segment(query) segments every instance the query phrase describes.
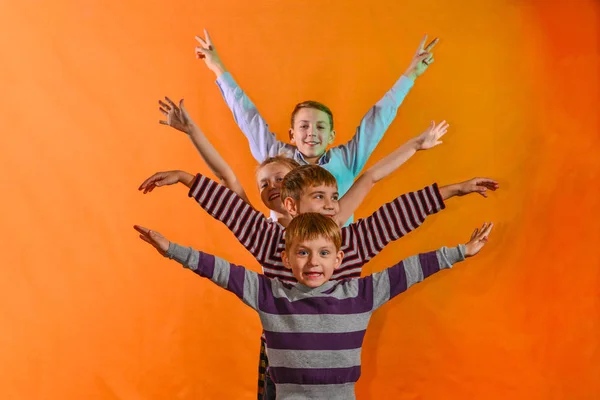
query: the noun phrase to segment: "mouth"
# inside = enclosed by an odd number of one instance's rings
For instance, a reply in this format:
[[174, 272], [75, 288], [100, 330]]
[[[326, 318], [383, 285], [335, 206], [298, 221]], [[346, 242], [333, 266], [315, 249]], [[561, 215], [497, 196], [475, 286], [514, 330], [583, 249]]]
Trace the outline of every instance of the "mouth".
[[304, 277], [308, 280], [314, 280], [319, 278], [324, 275], [323, 274], [322, 272], [317, 272], [311, 271], [313, 272], [307, 272], [303, 273]]
[[280, 193], [275, 193], [271, 194], [268, 198], [269, 201], [273, 201], [275, 199], [280, 198]]
[[304, 142], [304, 144], [310, 147], [314, 147], [320, 145], [320, 142], [310, 141], [308, 142]]

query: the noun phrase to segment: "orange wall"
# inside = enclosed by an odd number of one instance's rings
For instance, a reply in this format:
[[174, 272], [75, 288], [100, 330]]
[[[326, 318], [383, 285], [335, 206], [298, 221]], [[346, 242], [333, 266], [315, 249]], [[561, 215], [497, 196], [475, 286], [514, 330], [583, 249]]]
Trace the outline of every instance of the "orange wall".
[[158, 124], [157, 100], [163, 96], [184, 97], [192, 115], [236, 169], [256, 205], [259, 201], [253, 180], [254, 161], [207, 68], [193, 57], [194, 35], [208, 27], [223, 60], [284, 141], [290, 110], [301, 100], [318, 98], [334, 110], [339, 143], [349, 139], [362, 115], [402, 74], [424, 31], [441, 37], [434, 65], [415, 85], [370, 164], [425, 128], [431, 119], [447, 119], [452, 126], [443, 146], [418, 155], [370, 195], [357, 214], [363, 217], [397, 195], [435, 181], [445, 184], [481, 175], [499, 179], [502, 189], [486, 200], [475, 195], [449, 201], [447, 210], [433, 217], [416, 232], [390, 246], [364, 270], [374, 272], [408, 255], [468, 240], [472, 228], [489, 219], [498, 224], [483, 254], [414, 288], [376, 313], [366, 339], [358, 398], [431, 399], [600, 399], [598, 210], [599, 3], [589, 0], [567, 2], [463, 1], [400, 2], [314, 1], [146, 2], [142, 1], [7, 1], [0, 4], [2, 62], [0, 66], [3, 144], [0, 148], [2, 175], [0, 302], [0, 399], [254, 399], [260, 327], [256, 316], [233, 297], [163, 258], [138, 239], [131, 226], [136, 222], [158, 230], [171, 239], [258, 269], [258, 265], [220, 224], [213, 221], [178, 187], [160, 189], [144, 197], [135, 188], [154, 171], [173, 169], [209, 172], [185, 136]]

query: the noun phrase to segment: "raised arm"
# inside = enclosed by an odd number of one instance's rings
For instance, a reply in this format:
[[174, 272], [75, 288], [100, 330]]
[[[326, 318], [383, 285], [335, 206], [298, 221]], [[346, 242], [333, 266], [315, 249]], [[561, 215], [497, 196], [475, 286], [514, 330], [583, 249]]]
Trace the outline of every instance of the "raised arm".
[[386, 177], [402, 165], [418, 151], [432, 148], [442, 143], [440, 139], [447, 131], [448, 125], [444, 120], [437, 125], [432, 121], [430, 127], [420, 135], [410, 140], [382, 159], [362, 174], [354, 183], [347, 193], [339, 201], [340, 211], [337, 217], [339, 223], [341, 227], [350, 217], [362, 202], [368, 193], [377, 182]]
[[[225, 224], [232, 232], [238, 240], [257, 260], [265, 269], [282, 267], [280, 244], [284, 243], [283, 237], [284, 233], [283, 227], [277, 223], [271, 222], [261, 213], [253, 208], [235, 193], [229, 189], [206, 177], [198, 174], [191, 187], [188, 195], [196, 200], [200, 206], [206, 210], [211, 216]], [[277, 274], [281, 271], [269, 271]], [[289, 276], [292, 276], [290, 271]]]
[[181, 99], [178, 106], [166, 96], [164, 102], [159, 100], [160, 110], [165, 116], [167, 120], [160, 120], [159, 123], [170, 126], [188, 135], [202, 158], [221, 183], [235, 192], [249, 204], [248, 198], [240, 182], [230, 166], [219, 153], [192, 119], [184, 106], [184, 100]]
[[367, 113], [362, 119], [356, 130], [354, 137], [347, 143], [336, 148], [336, 150], [340, 151], [345, 163], [357, 176], [393, 121], [399, 107], [413, 85], [416, 78], [426, 71], [428, 67], [433, 61], [432, 49], [439, 40], [435, 39], [426, 46], [427, 36], [425, 36], [406, 71], [394, 85]]
[[248, 140], [252, 154], [257, 161], [261, 162], [270, 156], [274, 156], [278, 154], [282, 148], [291, 147], [282, 142], [278, 141], [275, 136], [270, 130], [268, 125], [258, 111], [256, 107], [250, 99], [245, 93], [237, 84], [222, 62], [208, 32], [204, 30], [205, 38], [196, 35], [196, 39], [199, 43], [195, 50], [197, 58], [203, 59], [208, 68], [213, 71], [217, 79], [217, 84], [225, 101], [233, 114], [235, 121]]
[[133, 226], [139, 234], [140, 238], [155, 247], [159, 253], [168, 258], [173, 259], [185, 267], [193, 271], [197, 274], [210, 280], [219, 286], [233, 293], [245, 303], [252, 308], [258, 310], [258, 294], [260, 287], [264, 287], [266, 282], [259, 284], [261, 280], [266, 281], [265, 277], [243, 267], [235, 265], [215, 256], [195, 250], [190, 247], [184, 247], [169, 241], [159, 233], [140, 226]]
[[[439, 250], [410, 257], [387, 269], [370, 276], [373, 287], [374, 299], [374, 309], [379, 307], [396, 296], [405, 291], [410, 287], [443, 269], [450, 268], [456, 263], [462, 261], [466, 258], [476, 255], [487, 242], [493, 225], [486, 223], [481, 228], [474, 231], [468, 243], [451, 248], [443, 247]], [[370, 284], [367, 276], [365, 283]]]

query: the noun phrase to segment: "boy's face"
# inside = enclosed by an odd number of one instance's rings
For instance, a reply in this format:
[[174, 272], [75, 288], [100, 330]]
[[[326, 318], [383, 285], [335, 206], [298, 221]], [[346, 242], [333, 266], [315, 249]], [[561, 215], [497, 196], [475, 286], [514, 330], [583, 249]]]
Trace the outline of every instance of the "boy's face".
[[322, 184], [322, 185], [305, 188], [300, 197], [297, 201], [290, 197], [284, 199], [284, 204], [287, 211], [292, 217], [300, 214], [312, 212], [319, 213], [332, 218], [335, 218], [339, 212], [339, 196], [337, 186], [338, 185], [332, 186]]
[[315, 239], [292, 243], [288, 251], [281, 252], [284, 264], [287, 268], [291, 269], [294, 276], [298, 282], [306, 286], [313, 288], [319, 287], [328, 281], [331, 277], [333, 273], [340, 265], [343, 258], [343, 252], [336, 249], [334, 242], [322, 236]]
[[276, 162], [263, 166], [257, 173], [257, 183], [259, 188], [261, 199], [268, 208], [274, 211], [284, 214], [287, 212], [283, 204], [280, 194], [282, 181], [284, 177], [291, 169], [287, 166]]
[[307, 161], [312, 162], [317, 161], [325, 152], [328, 145], [332, 143], [335, 137], [335, 132], [331, 128], [328, 114], [320, 110], [312, 108], [301, 108], [296, 114], [294, 120], [294, 125], [290, 130], [290, 135], [291, 143], [297, 146], [298, 149], [303, 155]]

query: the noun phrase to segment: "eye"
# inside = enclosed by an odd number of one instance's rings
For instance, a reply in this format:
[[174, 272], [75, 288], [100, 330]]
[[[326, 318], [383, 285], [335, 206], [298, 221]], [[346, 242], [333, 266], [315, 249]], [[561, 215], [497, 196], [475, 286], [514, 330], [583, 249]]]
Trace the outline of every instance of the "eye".
[[281, 177], [280, 177], [276, 178], [277, 183], [278, 182], [280, 182], [284, 179]]
[[315, 197], [313, 198], [318, 199], [322, 199], [323, 197], [323, 195], [318, 194], [320, 195], [315, 195]]
[[298, 256], [306, 256], [308, 254], [306, 250], [299, 250], [297, 253]]
[[306, 129], [309, 127], [306, 125], [301, 125], [300, 128], [302, 129]]
[[318, 128], [319, 130], [323, 130], [326, 128], [322, 126], [319, 126]]
[[327, 256], [331, 253], [327, 250], [323, 250], [320, 252], [321, 256]]
[[339, 199], [339, 195], [334, 195], [333, 197], [332, 195], [332, 200], [334, 201], [338, 201]]

